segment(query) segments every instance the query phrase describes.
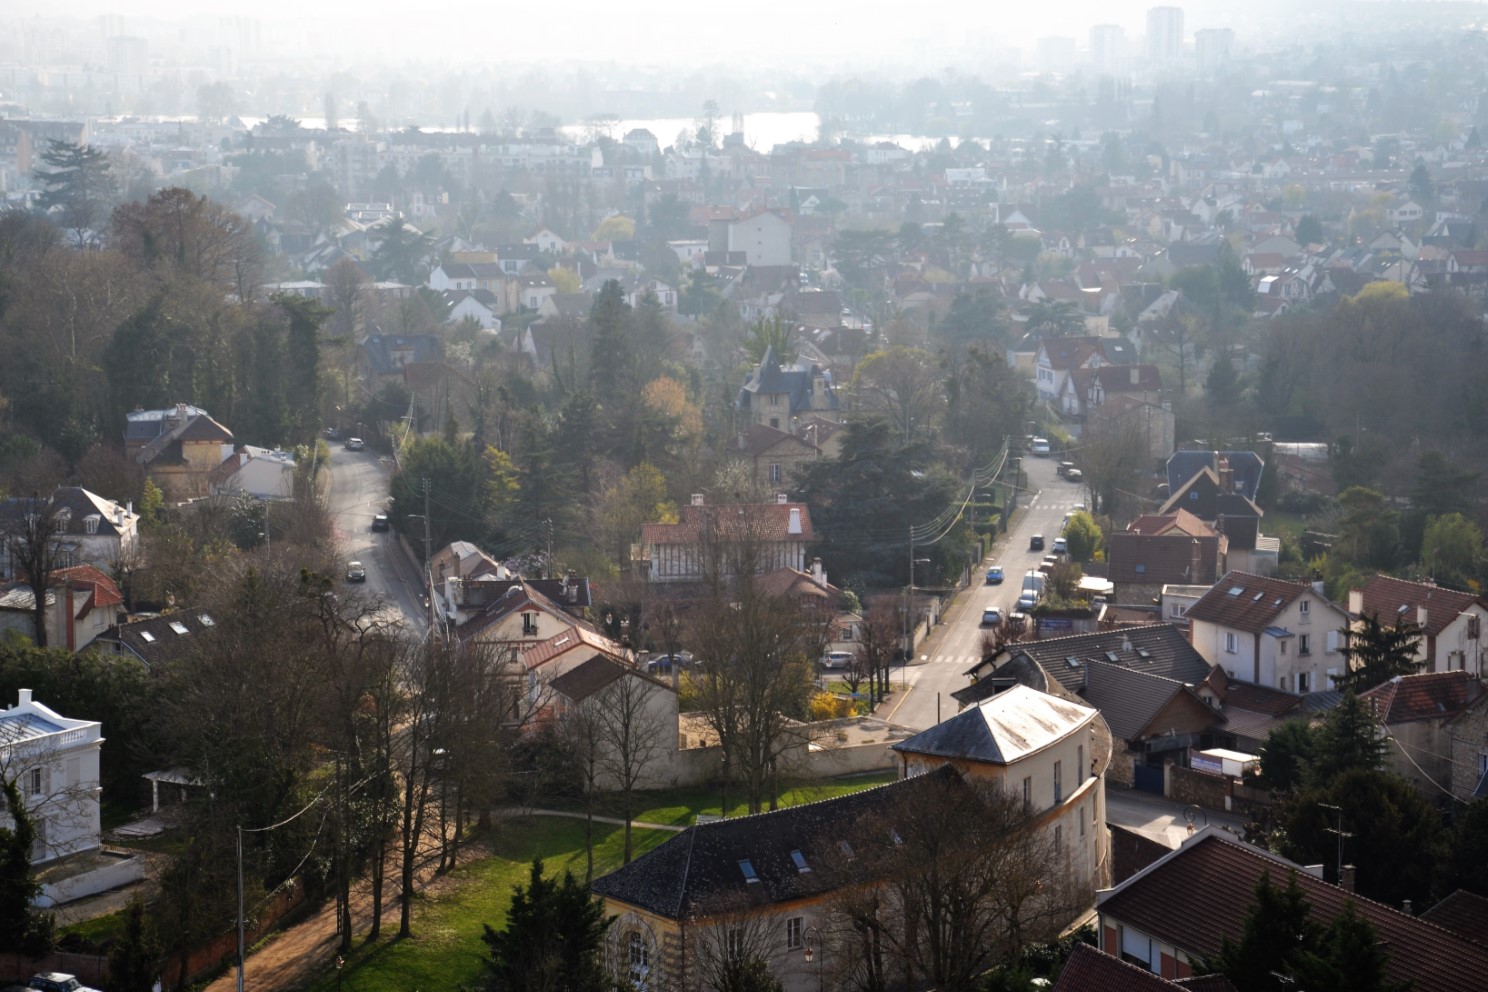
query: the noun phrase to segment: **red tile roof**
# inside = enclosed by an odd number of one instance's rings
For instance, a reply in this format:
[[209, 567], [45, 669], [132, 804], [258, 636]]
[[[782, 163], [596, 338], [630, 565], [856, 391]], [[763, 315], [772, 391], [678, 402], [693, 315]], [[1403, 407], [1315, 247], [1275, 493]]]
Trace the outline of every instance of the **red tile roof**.
[[1429, 636], [1436, 636], [1459, 615], [1479, 600], [1473, 594], [1446, 589], [1433, 584], [1407, 581], [1384, 575], [1375, 575], [1362, 589], [1363, 600], [1362, 615], [1377, 614], [1383, 624], [1393, 624], [1398, 616], [1411, 623], [1417, 622], [1417, 609], [1423, 606], [1428, 614], [1423, 630]]
[[1384, 723], [1391, 724], [1438, 719], [1443, 720], [1455, 717], [1483, 694], [1483, 685], [1477, 678], [1464, 671], [1449, 671], [1396, 677], [1361, 694], [1360, 699], [1371, 700]]
[[1488, 899], [1465, 890], [1458, 889], [1422, 914], [1421, 918], [1451, 931], [1466, 939], [1479, 944], [1488, 943]]
[[112, 579], [93, 565], [84, 564], [79, 566], [58, 570], [53, 573], [53, 581], [69, 581], [76, 587], [84, 586], [91, 587], [93, 591], [92, 607], [99, 608], [123, 604], [121, 593]]
[[1215, 584], [1186, 614], [1189, 619], [1215, 623], [1240, 630], [1257, 632], [1271, 625], [1276, 616], [1301, 595], [1312, 590], [1309, 584], [1232, 571]]
[[[738, 520], [757, 530], [753, 537], [772, 542], [812, 542], [817, 539], [811, 524], [809, 508], [801, 503], [767, 503], [717, 506], [689, 506], [681, 508], [679, 521], [674, 524], [650, 523], [643, 525], [641, 540], [644, 546], [698, 544], [704, 521], [711, 518], [720, 525], [727, 521]], [[799, 510], [801, 533], [789, 534], [791, 510]]]
[[1255, 848], [1228, 839], [1206, 828], [1168, 857], [1098, 898], [1097, 908], [1103, 919], [1117, 921], [1196, 957], [1210, 957], [1219, 951], [1223, 937], [1240, 940], [1246, 915], [1254, 901], [1254, 891], [1263, 873], [1269, 873], [1272, 884], [1285, 887], [1293, 871], [1317, 922], [1327, 924], [1342, 913], [1347, 902], [1353, 898], [1358, 913], [1370, 922], [1390, 954], [1386, 970], [1390, 981], [1413, 981], [1413, 992], [1480, 992], [1488, 969], [1488, 950], [1436, 925], [1374, 901], [1358, 897], [1301, 871], [1300, 867]]
[[1153, 536], [1164, 535], [1174, 531], [1193, 537], [1202, 537], [1215, 536], [1218, 532], [1192, 513], [1182, 508], [1178, 508], [1171, 512], [1164, 514], [1145, 514], [1137, 517], [1128, 524], [1127, 531]]
[[1090, 945], [1081, 943], [1076, 945], [1053, 987], [1053, 992], [1175, 992], [1183, 987], [1118, 958], [1109, 955]]

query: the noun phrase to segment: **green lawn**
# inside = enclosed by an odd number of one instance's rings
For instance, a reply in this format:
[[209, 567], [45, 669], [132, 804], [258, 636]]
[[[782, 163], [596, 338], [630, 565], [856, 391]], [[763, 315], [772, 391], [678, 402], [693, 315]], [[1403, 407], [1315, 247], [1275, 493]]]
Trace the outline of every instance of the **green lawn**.
[[[342, 992], [447, 992], [481, 985], [485, 946], [480, 939], [484, 922], [498, 927], [505, 918], [513, 886], [526, 881], [532, 857], [542, 857], [548, 874], [569, 869], [582, 880], [585, 864], [583, 822], [551, 817], [536, 817], [503, 823], [492, 841], [493, 855], [451, 873], [456, 883], [434, 898], [415, 902], [412, 927], [415, 937], [404, 941], [386, 939], [375, 945], [357, 944], [347, 960], [338, 984]], [[600, 824], [596, 825], [595, 874], [603, 874], [621, 865], [623, 828]], [[668, 832], [637, 830], [632, 834], [638, 854], [675, 835]], [[316, 992], [332, 992], [339, 987], [333, 970], [310, 988]], [[396, 932], [397, 917], [384, 918], [384, 932]]]
[[[635, 820], [670, 825], [691, 826], [699, 814], [718, 816], [721, 811], [723, 796], [717, 784], [644, 792], [637, 795]], [[776, 802], [780, 806], [792, 806], [856, 792], [893, 781], [897, 776], [892, 771], [790, 786], [782, 790]], [[736, 783], [729, 788], [728, 817], [747, 815], [747, 803], [741, 788]], [[595, 812], [600, 815], [618, 815], [613, 797], [601, 799]], [[582, 810], [578, 800], [566, 800], [549, 804], [555, 808]]]

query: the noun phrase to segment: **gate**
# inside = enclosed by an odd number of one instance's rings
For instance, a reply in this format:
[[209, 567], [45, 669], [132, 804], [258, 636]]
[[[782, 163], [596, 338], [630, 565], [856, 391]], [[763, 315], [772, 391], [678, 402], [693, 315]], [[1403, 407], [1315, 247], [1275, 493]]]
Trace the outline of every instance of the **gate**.
[[1139, 765], [1134, 765], [1134, 788], [1159, 795], [1164, 795], [1164, 768], [1160, 766]]

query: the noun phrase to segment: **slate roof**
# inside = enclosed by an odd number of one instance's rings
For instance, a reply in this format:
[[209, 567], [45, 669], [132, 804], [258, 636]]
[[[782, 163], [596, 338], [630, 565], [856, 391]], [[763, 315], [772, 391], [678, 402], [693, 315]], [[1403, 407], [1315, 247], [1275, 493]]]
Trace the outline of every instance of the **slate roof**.
[[[1125, 740], [1135, 740], [1143, 737], [1154, 719], [1179, 694], [1189, 694], [1197, 706], [1208, 708], [1183, 682], [1121, 665], [1098, 660], [1085, 661], [1086, 684], [1081, 696], [1088, 703], [1098, 709], [1109, 726], [1114, 737]], [[1221, 722], [1221, 717], [1216, 712], [1213, 716], [1215, 723]]]
[[726, 450], [731, 454], [747, 457], [759, 457], [782, 443], [787, 444], [801, 452], [808, 452], [814, 447], [810, 442], [784, 431], [761, 424], [750, 424], [743, 429], [727, 443]]
[[1219, 459], [1223, 457], [1228, 459], [1235, 491], [1254, 501], [1264, 464], [1261, 458], [1252, 451], [1181, 450], [1174, 453], [1167, 462], [1167, 477], [1170, 493], [1175, 493], [1204, 468], [1208, 468], [1217, 472]]
[[16, 521], [39, 507], [51, 507], [52, 512], [63, 509], [70, 511], [64, 533], [71, 536], [88, 536], [86, 518], [93, 515], [100, 517], [95, 534], [99, 536], [119, 536], [121, 532], [114, 521], [122, 515], [126, 525], [137, 517], [120, 504], [93, 493], [79, 486], [64, 486], [55, 489], [48, 500], [32, 497], [10, 497], [0, 501], [0, 532], [9, 522]]
[[[165, 421], [179, 413], [177, 407], [155, 410], [133, 410], [126, 415], [125, 441], [150, 441], [165, 432]], [[185, 404], [184, 413], [189, 417], [208, 415], [206, 410]]]
[[1484, 693], [1482, 683], [1465, 670], [1397, 676], [1361, 694], [1359, 699], [1371, 701], [1383, 724], [1394, 724], [1432, 720], [1449, 720], [1460, 714]]
[[[1211, 667], [1188, 641], [1183, 632], [1165, 622], [1148, 625], [1013, 644], [1009, 650], [1009, 660], [1025, 657], [1040, 665], [1044, 672], [1072, 693], [1078, 693], [1084, 684], [1083, 663], [1088, 660], [1100, 660], [1188, 684], [1198, 685], [1208, 677]], [[1078, 664], [1068, 664], [1072, 657]]]
[[[1107, 365], [1096, 368], [1079, 368], [1071, 371], [1070, 376], [1074, 387], [1082, 398], [1087, 396], [1093, 385], [1098, 385], [1104, 394], [1162, 392], [1162, 384], [1160, 372], [1156, 365], [1144, 364], [1142, 365], [1116, 366]], [[1137, 380], [1133, 382], [1133, 372]]]
[[372, 334], [361, 343], [372, 373], [380, 375], [400, 375], [403, 367], [392, 358], [394, 351], [411, 350], [413, 355], [407, 362], [437, 362], [443, 360], [443, 345], [439, 337], [431, 334], [409, 335], [392, 335]]
[[901, 753], [921, 754], [1006, 765], [1048, 746], [1098, 717], [1092, 709], [1022, 685], [1017, 685], [925, 731], [891, 745], [891, 749]]
[[[832, 868], [841, 861], [836, 844], [862, 818], [889, 813], [900, 803], [911, 803], [928, 789], [962, 787], [960, 778], [948, 764], [928, 774], [843, 796], [759, 814], [694, 825], [625, 866], [592, 882], [590, 891], [675, 920], [740, 905], [770, 905], [829, 892], [843, 881]], [[739, 862], [748, 860], [758, 881], [748, 883]], [[791, 852], [800, 851], [811, 871], [799, 871]]]
[[1480, 945], [1488, 944], [1488, 898], [1460, 889], [1449, 895], [1423, 913], [1420, 918], [1450, 931], [1465, 939]]
[[178, 609], [168, 614], [112, 626], [96, 640], [116, 643], [151, 666], [184, 655], [189, 652], [200, 637], [211, 635], [215, 628], [215, 620], [204, 610]]
[[1077, 943], [1053, 987], [1053, 992], [1176, 992], [1184, 987], [1160, 977], [1138, 966], [1107, 954], [1088, 944]]
[[1413, 582], [1377, 574], [1365, 583], [1361, 591], [1363, 599], [1361, 615], [1377, 614], [1381, 621], [1388, 625], [1394, 623], [1398, 616], [1410, 623], [1417, 622], [1418, 608], [1425, 607], [1427, 616], [1423, 631], [1426, 635], [1435, 637], [1462, 613], [1479, 601], [1473, 594], [1446, 589], [1431, 583]]
[[756, 396], [783, 394], [788, 395], [790, 414], [797, 414], [812, 410], [811, 396], [816, 375], [822, 374], [828, 409], [838, 409], [838, 400], [829, 371], [822, 371], [817, 366], [782, 368], [772, 347], [768, 347], [759, 365], [750, 375], [737, 394], [736, 405], [739, 410], [749, 410]]
[[1260, 576], [1233, 570], [1227, 574], [1190, 608], [1186, 615], [1189, 619], [1213, 623], [1240, 630], [1257, 633], [1272, 625], [1276, 617], [1300, 596], [1311, 591], [1309, 583]]
[[576, 703], [607, 687], [625, 676], [627, 668], [600, 655], [596, 656], [553, 679], [549, 685], [553, 691]]
[[1175, 852], [1122, 884], [1097, 896], [1097, 908], [1101, 915], [1175, 946], [1191, 956], [1211, 957], [1219, 951], [1223, 937], [1239, 940], [1261, 876], [1268, 871], [1273, 885], [1286, 887], [1291, 871], [1312, 908], [1312, 919], [1325, 925], [1340, 915], [1349, 899], [1353, 899], [1358, 913], [1368, 920], [1390, 952], [1386, 972], [1391, 981], [1413, 981], [1413, 992], [1479, 992], [1488, 969], [1488, 950], [1432, 923], [1349, 893], [1303, 872], [1299, 866], [1204, 828]]

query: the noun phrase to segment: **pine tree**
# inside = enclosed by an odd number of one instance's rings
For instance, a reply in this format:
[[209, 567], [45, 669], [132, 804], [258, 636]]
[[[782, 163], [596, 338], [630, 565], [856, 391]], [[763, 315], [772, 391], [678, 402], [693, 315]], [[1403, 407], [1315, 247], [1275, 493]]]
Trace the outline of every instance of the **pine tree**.
[[1307, 774], [1312, 783], [1325, 788], [1344, 773], [1357, 769], [1373, 771], [1381, 766], [1387, 745], [1379, 732], [1376, 719], [1369, 706], [1350, 691], [1346, 691], [1341, 702], [1328, 712], [1321, 725], [1313, 732], [1311, 757]]
[[602, 287], [591, 308], [590, 319], [593, 333], [590, 370], [591, 384], [600, 403], [610, 409], [627, 389], [635, 389], [633, 372], [634, 352], [629, 339], [630, 310], [618, 280], [609, 280]]
[[38, 198], [38, 204], [46, 211], [56, 209], [63, 226], [74, 232], [75, 242], [80, 247], [88, 237], [88, 232], [102, 223], [118, 190], [107, 153], [89, 146], [65, 141], [52, 140], [40, 156], [45, 168], [36, 170], [35, 177], [44, 187]]
[[124, 930], [109, 951], [109, 988], [114, 992], [151, 992], [159, 973], [162, 951], [151, 924], [145, 917], [143, 904], [135, 898], [126, 909]]
[[1299, 952], [1290, 974], [1295, 981], [1292, 987], [1314, 992], [1406, 992], [1411, 982], [1391, 982], [1385, 975], [1389, 955], [1380, 942], [1379, 935], [1367, 919], [1358, 914], [1354, 899], [1349, 899], [1342, 913], [1331, 922], [1316, 950], [1304, 949]]
[[1414, 621], [1399, 617], [1393, 626], [1383, 626], [1377, 613], [1362, 615], [1358, 628], [1345, 632], [1347, 644], [1340, 650], [1347, 662], [1345, 673], [1334, 677], [1334, 688], [1362, 692], [1381, 684], [1398, 675], [1414, 674], [1425, 663], [1416, 659], [1416, 651], [1421, 638], [1421, 629]]
[[1264, 872], [1255, 890], [1255, 900], [1247, 914], [1241, 939], [1238, 943], [1226, 936], [1217, 957], [1202, 962], [1203, 971], [1222, 973], [1242, 992], [1278, 992], [1291, 986], [1281, 977], [1288, 973], [1298, 952], [1317, 943], [1318, 928], [1310, 919], [1311, 906], [1298, 885], [1295, 871], [1290, 875], [1287, 888], [1281, 891], [1272, 884], [1269, 872]]
[[606, 977], [599, 957], [604, 937], [614, 918], [605, 918], [603, 905], [566, 871], [562, 879], [544, 878], [542, 860], [533, 860], [528, 886], [516, 886], [504, 930], [497, 931], [484, 924], [482, 939], [492, 951], [486, 962], [489, 972], [486, 988], [491, 992], [606, 992], [612, 985]]

